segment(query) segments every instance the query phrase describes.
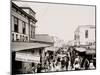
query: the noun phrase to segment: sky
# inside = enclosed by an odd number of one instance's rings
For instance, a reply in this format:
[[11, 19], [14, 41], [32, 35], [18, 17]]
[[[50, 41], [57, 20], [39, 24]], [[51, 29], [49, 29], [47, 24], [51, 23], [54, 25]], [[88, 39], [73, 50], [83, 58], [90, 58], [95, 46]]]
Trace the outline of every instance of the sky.
[[67, 42], [73, 40], [74, 38], [74, 32], [77, 28], [78, 26], [83, 25], [95, 25], [95, 7], [93, 6], [72, 5], [66, 4], [67, 5], [59, 4], [54, 4], [42, 3], [30, 2], [26, 2], [14, 1], [14, 3], [15, 3], [19, 6], [31, 7], [36, 13], [36, 18], [38, 21], [36, 24], [36, 34], [48, 34], [52, 36], [55, 36]]

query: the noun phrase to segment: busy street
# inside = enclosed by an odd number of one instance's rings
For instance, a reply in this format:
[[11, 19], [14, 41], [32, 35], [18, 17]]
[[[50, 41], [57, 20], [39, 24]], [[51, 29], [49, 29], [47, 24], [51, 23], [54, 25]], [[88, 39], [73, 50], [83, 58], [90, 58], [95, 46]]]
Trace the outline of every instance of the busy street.
[[[68, 71], [87, 70], [95, 70], [96, 68], [96, 35], [95, 16], [95, 8], [94, 6], [90, 8], [90, 6], [85, 7], [80, 5], [76, 6], [77, 5], [64, 4], [66, 5], [54, 3], [44, 3], [21, 1], [20, 1], [15, 0], [11, 2], [11, 54], [12, 70], [12, 74], [29, 74], [40, 73], [59, 72]], [[85, 13], [83, 12], [84, 10], [85, 12]]]
[[95, 61], [96, 63], [95, 56], [91, 56], [90, 54], [90, 56], [86, 55], [87, 54], [83, 52], [79, 53], [81, 52], [76, 52], [74, 48], [69, 48], [65, 50], [67, 51], [63, 51], [63, 48], [60, 48], [58, 51], [51, 54], [49, 53], [51, 52], [46, 52], [45, 55], [45, 61], [44, 66], [40, 64], [37, 65], [40, 65], [36, 68], [34, 67], [32, 68], [34, 73], [37, 72], [37, 73], [46, 72], [52, 72], [57, 71], [55, 72], [63, 71], [67, 71], [82, 70], [92, 70], [96, 68], [96, 64]]

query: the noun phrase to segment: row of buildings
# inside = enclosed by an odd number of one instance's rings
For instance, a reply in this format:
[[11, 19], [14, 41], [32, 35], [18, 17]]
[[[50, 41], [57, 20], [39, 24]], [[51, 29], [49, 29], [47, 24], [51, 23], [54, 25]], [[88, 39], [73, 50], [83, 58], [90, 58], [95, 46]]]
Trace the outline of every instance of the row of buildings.
[[[78, 47], [79, 48], [78, 51], [81, 52], [83, 51], [84, 50], [86, 50], [86, 54], [88, 55], [92, 55], [93, 58], [96, 57], [96, 32], [95, 34], [96, 30], [96, 27], [93, 25], [81, 25], [79, 26], [78, 26], [74, 33], [74, 39], [73, 40], [68, 42], [68, 45], [71, 46]], [[82, 47], [84, 49], [82, 50]]]
[[93, 25], [81, 25], [77, 27], [74, 33], [74, 39], [70, 41], [68, 41], [68, 45], [73, 46], [81, 46], [92, 45], [96, 43], [96, 33], [95, 35], [96, 30], [95, 29], [97, 28]]
[[22, 73], [29, 73], [31, 71], [32, 67], [37, 66], [39, 64], [41, 64], [43, 67], [45, 54], [45, 48], [52, 46], [53, 46], [53, 40], [49, 35], [45, 34], [36, 34], [35, 31], [36, 25], [35, 25], [37, 21], [35, 16], [36, 16], [35, 10], [34, 12], [30, 7], [20, 7], [14, 3], [12, 1], [11, 16], [11, 38], [12, 36], [11, 40], [12, 60], [12, 72], [13, 74]]
[[94, 38], [96, 37], [95, 33], [95, 29], [96, 29], [94, 25], [82, 25], [84, 26], [80, 26], [75, 30], [74, 35], [74, 40], [75, 40], [74, 44], [77, 45], [90, 45], [94, 44], [96, 39]]
[[[36, 18], [36, 12], [34, 11], [29, 7], [20, 7], [14, 3], [12, 1], [11, 16], [11, 41], [12, 63], [12, 72], [13, 74], [22, 73], [29, 73], [31, 71], [32, 67], [37, 66], [39, 64], [41, 64], [43, 66], [45, 58], [45, 52], [46, 50], [51, 48], [53, 51], [54, 42], [56, 42], [58, 43], [54, 46], [62, 46], [61, 41], [59, 41], [59, 39], [51, 37], [47, 34], [36, 34], [35, 32], [37, 19]], [[69, 41], [68, 44], [71, 46], [81, 46], [89, 48], [95, 49], [96, 40], [95, 35], [95, 28], [96, 30], [95, 26], [91, 25], [84, 25], [80, 26], [75, 30], [74, 35], [74, 39], [73, 41]], [[55, 41], [56, 40], [58, 41]]]

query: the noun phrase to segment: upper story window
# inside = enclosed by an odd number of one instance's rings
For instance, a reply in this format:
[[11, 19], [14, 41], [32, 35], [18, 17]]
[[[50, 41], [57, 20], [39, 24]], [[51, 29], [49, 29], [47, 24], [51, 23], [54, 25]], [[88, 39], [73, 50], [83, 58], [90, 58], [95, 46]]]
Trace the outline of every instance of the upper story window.
[[31, 25], [31, 38], [35, 38], [35, 27]]
[[33, 32], [33, 38], [35, 38], [35, 32]]
[[85, 33], [85, 38], [88, 38], [88, 30], [86, 30]]
[[23, 34], [26, 34], [26, 24], [23, 20], [22, 24], [23, 28], [22, 30]]
[[18, 18], [14, 17], [14, 32], [18, 32]]
[[32, 37], [32, 29], [30, 33], [31, 33], [31, 39]]

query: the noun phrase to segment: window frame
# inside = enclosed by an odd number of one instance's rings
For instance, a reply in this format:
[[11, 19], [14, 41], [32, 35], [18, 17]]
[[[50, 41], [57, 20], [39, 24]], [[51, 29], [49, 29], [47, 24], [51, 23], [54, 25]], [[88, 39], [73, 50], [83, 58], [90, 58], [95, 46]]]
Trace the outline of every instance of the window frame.
[[25, 34], [26, 34], [26, 22], [22, 21], [22, 33]]
[[[17, 33], [19, 32], [18, 26], [19, 28], [19, 19], [18, 18], [14, 16], [14, 32], [18, 32]], [[16, 27], [18, 28], [15, 28]]]
[[88, 30], [85, 30], [85, 38], [88, 38]]

